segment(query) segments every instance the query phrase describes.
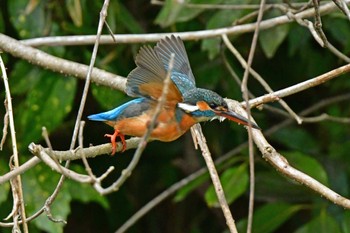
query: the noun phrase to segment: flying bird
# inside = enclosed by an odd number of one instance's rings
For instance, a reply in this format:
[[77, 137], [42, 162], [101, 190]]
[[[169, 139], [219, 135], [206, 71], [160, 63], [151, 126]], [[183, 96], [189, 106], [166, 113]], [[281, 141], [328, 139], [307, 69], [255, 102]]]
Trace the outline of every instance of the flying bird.
[[[184, 45], [180, 37], [171, 36], [160, 40], [154, 48], [147, 46], [142, 46], [136, 57], [135, 62], [137, 67], [129, 73], [127, 77], [126, 90], [127, 95], [134, 97], [139, 97], [109, 111], [88, 116], [88, 119], [95, 121], [102, 121], [114, 128], [114, 134], [105, 134], [105, 136], [110, 138], [112, 146], [112, 156], [116, 151], [116, 139], [119, 137], [122, 143], [122, 151], [126, 150], [126, 144], [124, 135], [140, 137], [144, 135], [153, 116], [159, 99], [162, 94], [165, 79], [169, 70], [169, 60], [174, 53], [173, 67], [170, 71], [170, 76], [171, 80], [165, 102], [156, 121], [155, 126], [150, 135], [150, 139], [167, 142], [175, 140], [185, 133], [192, 126], [197, 123], [217, 119], [221, 120], [228, 119], [243, 125], [248, 125], [248, 119], [230, 110], [225, 100], [219, 95], [213, 91], [201, 88], [197, 88]], [[252, 127], [256, 129], [260, 129], [255, 123], [251, 122]]]

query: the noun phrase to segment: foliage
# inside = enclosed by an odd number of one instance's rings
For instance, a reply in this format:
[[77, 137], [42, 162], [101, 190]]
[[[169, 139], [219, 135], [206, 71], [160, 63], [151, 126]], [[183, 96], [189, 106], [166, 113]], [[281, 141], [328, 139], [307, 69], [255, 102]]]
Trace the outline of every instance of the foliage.
[[[135, 171], [121, 190], [103, 198], [87, 184], [79, 184], [67, 179], [52, 207], [53, 218], [68, 220], [66, 226], [52, 222], [44, 215], [30, 223], [30, 232], [81, 232], [87, 229], [109, 232], [114, 231], [142, 206], [159, 193], [204, 164], [199, 151], [194, 151], [191, 136], [185, 136], [174, 142], [169, 143], [151, 142]], [[1, 54], [6, 63], [14, 106], [16, 132], [22, 163], [32, 157], [27, 148], [30, 142], [43, 143], [41, 132], [43, 125], [48, 129], [53, 147], [57, 150], [68, 150], [84, 82], [60, 73], [54, 73], [5, 54]], [[253, 232], [350, 232], [350, 213], [318, 196], [303, 186], [283, 177], [263, 160], [260, 153], [256, 151], [256, 195]], [[345, 196], [349, 195], [350, 160], [348, 155], [350, 135], [349, 124], [327, 121], [299, 125], [292, 123], [269, 136], [269, 140], [286, 158], [292, 165]], [[273, 89], [277, 90], [307, 80], [346, 63], [317, 44], [307, 29], [295, 22], [274, 27], [260, 32], [259, 42], [252, 67], [260, 73]], [[68, 0], [64, 1], [47, 1], [3, 0], [0, 12], [0, 31], [19, 40], [47, 36], [74, 35], [88, 35], [96, 33], [99, 14], [103, 1]], [[180, 1], [166, 0], [163, 5], [152, 5], [147, 1], [124, 1], [112, 0], [108, 9], [107, 22], [115, 34], [191, 31], [228, 27], [255, 10], [206, 9], [189, 8]], [[221, 218], [216, 218], [217, 201], [207, 173], [181, 189], [173, 200], [167, 200], [143, 218], [130, 232], [184, 232], [221, 232], [226, 229]], [[212, 89], [229, 98], [242, 100], [240, 89], [233, 80], [223, 61], [224, 55], [239, 77], [243, 77], [243, 69], [228, 50], [224, 48], [220, 37], [185, 43], [198, 86]], [[238, 158], [220, 165], [222, 183], [240, 232], [245, 232], [249, 189], [248, 152], [243, 150]], [[29, 215], [40, 209], [56, 187], [59, 176], [41, 163], [25, 173], [23, 177], [25, 203]], [[203, 125], [207, 140], [214, 157], [220, 157], [248, 139], [245, 129], [227, 122], [212, 122]], [[284, 99], [298, 113], [337, 95], [349, 93], [350, 81], [348, 74], [317, 87]], [[134, 57], [140, 45], [100, 45], [96, 67], [125, 77], [135, 66]], [[322, 16], [326, 37], [343, 53], [350, 55], [350, 37], [349, 22], [339, 10]], [[109, 88], [92, 84], [83, 117], [118, 105], [129, 99], [125, 94]], [[110, 166], [115, 166], [116, 171], [107, 183], [113, 182], [130, 160], [133, 150], [112, 157], [104, 156], [89, 161], [95, 174], [101, 174]], [[57, 46], [39, 48], [53, 55], [84, 64], [89, 64], [92, 46]], [[87, 122], [84, 134], [85, 146], [107, 142], [102, 136], [113, 129], [97, 123]], [[350, 108], [346, 99], [313, 111], [311, 117], [323, 113], [338, 117], [350, 117]], [[285, 117], [265, 109], [261, 111], [253, 110], [253, 116], [264, 131], [285, 119]], [[12, 209], [11, 191], [9, 185], [0, 185], [0, 219], [5, 218]], [[246, 59], [251, 45], [252, 32], [229, 37], [234, 44]], [[1, 153], [0, 164], [1, 175], [8, 171], [8, 163], [11, 152], [11, 141], [8, 137], [5, 147]], [[255, 4], [259, 2], [250, 0], [209, 0], [207, 4]], [[257, 96], [265, 94], [265, 90], [250, 77], [249, 88]], [[285, 14], [279, 10], [266, 11], [265, 19]], [[78, 162], [73, 164], [73, 170], [84, 172], [84, 166]], [[186, 3], [202, 3], [197, 0], [187, 0]], [[0, 232], [10, 232], [9, 228], [0, 228]], [[4, 116], [5, 110], [1, 107], [0, 116]], [[160, 223], [158, 219], [171, 216]], [[274, 107], [281, 108], [278, 104], [270, 104]]]

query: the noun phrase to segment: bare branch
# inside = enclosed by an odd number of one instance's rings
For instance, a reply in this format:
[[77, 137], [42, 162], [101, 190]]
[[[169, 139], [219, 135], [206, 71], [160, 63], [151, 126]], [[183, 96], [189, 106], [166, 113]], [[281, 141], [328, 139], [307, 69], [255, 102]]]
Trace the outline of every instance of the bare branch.
[[[279, 172], [293, 180], [294, 180], [304, 185], [313, 190], [332, 202], [345, 208], [350, 209], [350, 200], [344, 197], [343, 197], [326, 186], [322, 184], [308, 175], [296, 169], [289, 164], [286, 158], [279, 153], [269, 144], [264, 136], [261, 131], [257, 130], [253, 130], [253, 138], [255, 143], [258, 147], [262, 154], [263, 158], [279, 171]], [[245, 112], [242, 107], [236, 106], [235, 111], [240, 114], [244, 114]]]
[[[224, 35], [223, 38], [223, 40], [226, 45], [232, 53], [237, 59], [241, 64], [244, 69], [247, 69], [247, 63], [238, 51], [232, 44], [226, 35]], [[262, 85], [267, 92], [272, 93], [273, 93], [273, 90], [272, 89], [264, 79], [252, 68], [250, 68], [249, 71], [252, 76]], [[295, 119], [300, 125], [302, 122], [302, 121], [298, 115], [292, 110], [284, 100], [280, 99], [278, 101], [281, 105], [281, 106], [285, 108], [288, 113], [295, 118]]]
[[248, 214], [247, 233], [251, 233], [252, 229], [253, 219], [254, 204], [255, 186], [255, 167], [254, 152], [252, 136], [252, 131], [253, 131], [251, 123], [251, 111], [249, 107], [249, 99], [248, 80], [250, 71], [254, 57], [255, 52], [261, 23], [264, 12], [265, 0], [261, 0], [258, 15], [256, 22], [257, 25], [254, 31], [253, 37], [249, 53], [247, 62], [242, 80], [241, 88], [243, 97], [246, 103], [246, 107], [248, 116], [248, 135], [249, 157], [249, 164], [250, 180], [249, 201]]
[[[53, 56], [42, 51], [25, 45], [22, 43], [12, 38], [0, 33], [0, 49], [14, 56], [25, 60], [35, 65], [60, 73], [73, 76], [82, 79], [86, 79], [89, 68], [87, 65], [82, 64], [64, 59]], [[126, 79], [122, 77], [102, 70], [94, 67], [91, 74], [91, 78], [95, 83], [99, 84], [123, 91], [126, 83]], [[96, 39], [95, 35], [93, 39]]]
[[[171, 33], [160, 33], [138, 34], [119, 34], [115, 35], [116, 43], [137, 43], [156, 42], [165, 37], [171, 35], [180, 36], [184, 40], [195, 40], [208, 38], [219, 37], [225, 34], [230, 35], [237, 35], [254, 31], [256, 27], [256, 23], [249, 24], [239, 25], [216, 29], [195, 31], [191, 32]], [[95, 43], [96, 36], [92, 35], [90, 36], [77, 36], [47, 37], [24, 40], [22, 42], [31, 46], [46, 46], [69, 45], [86, 45]], [[292, 22], [294, 21], [285, 15], [261, 21], [260, 30], [264, 30], [270, 28], [283, 24]], [[337, 7], [332, 3], [327, 3], [319, 7], [320, 14], [324, 14], [324, 13], [337, 10]], [[307, 9], [295, 15], [300, 18], [306, 18], [314, 16], [314, 9]], [[109, 35], [103, 35], [101, 38], [100, 44], [110, 44], [115, 43]], [[3, 47], [0, 36], [0, 48]], [[348, 4], [350, 0], [343, 0]]]
[[303, 82], [297, 84], [269, 94], [253, 99], [249, 101], [249, 106], [252, 108], [265, 103], [272, 102], [279, 100], [281, 98], [292, 95], [294, 94], [305, 90], [319, 85], [324, 83], [343, 74], [350, 72], [350, 64], [347, 64], [323, 74], [316, 77]]

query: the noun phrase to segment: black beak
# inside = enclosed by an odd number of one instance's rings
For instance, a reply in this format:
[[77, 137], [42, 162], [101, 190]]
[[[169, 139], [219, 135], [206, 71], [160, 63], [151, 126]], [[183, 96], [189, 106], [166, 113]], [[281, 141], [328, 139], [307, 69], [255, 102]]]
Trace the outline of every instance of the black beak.
[[[234, 112], [229, 110], [225, 111], [221, 111], [215, 110], [215, 113], [219, 116], [225, 117], [226, 118], [230, 120], [239, 123], [237, 124], [248, 125], [248, 119]], [[261, 129], [256, 123], [252, 122], [250, 122], [252, 127], [253, 128], [261, 130]]]

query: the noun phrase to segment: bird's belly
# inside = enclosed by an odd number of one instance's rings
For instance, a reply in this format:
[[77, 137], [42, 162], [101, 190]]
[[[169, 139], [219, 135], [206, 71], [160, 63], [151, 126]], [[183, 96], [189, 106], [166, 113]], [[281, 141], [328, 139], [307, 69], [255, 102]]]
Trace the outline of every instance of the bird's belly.
[[[167, 142], [175, 140], [185, 133], [195, 122], [190, 119], [184, 119], [181, 123], [177, 123], [174, 117], [167, 118], [163, 116], [160, 116], [157, 121], [155, 127], [152, 131], [150, 135], [150, 139], [157, 140]], [[119, 130], [119, 132], [125, 135], [131, 136], [142, 137], [145, 133], [148, 127], [151, 120], [149, 116], [142, 116], [144, 117], [139, 117], [123, 119], [114, 123], [114, 128]]]

